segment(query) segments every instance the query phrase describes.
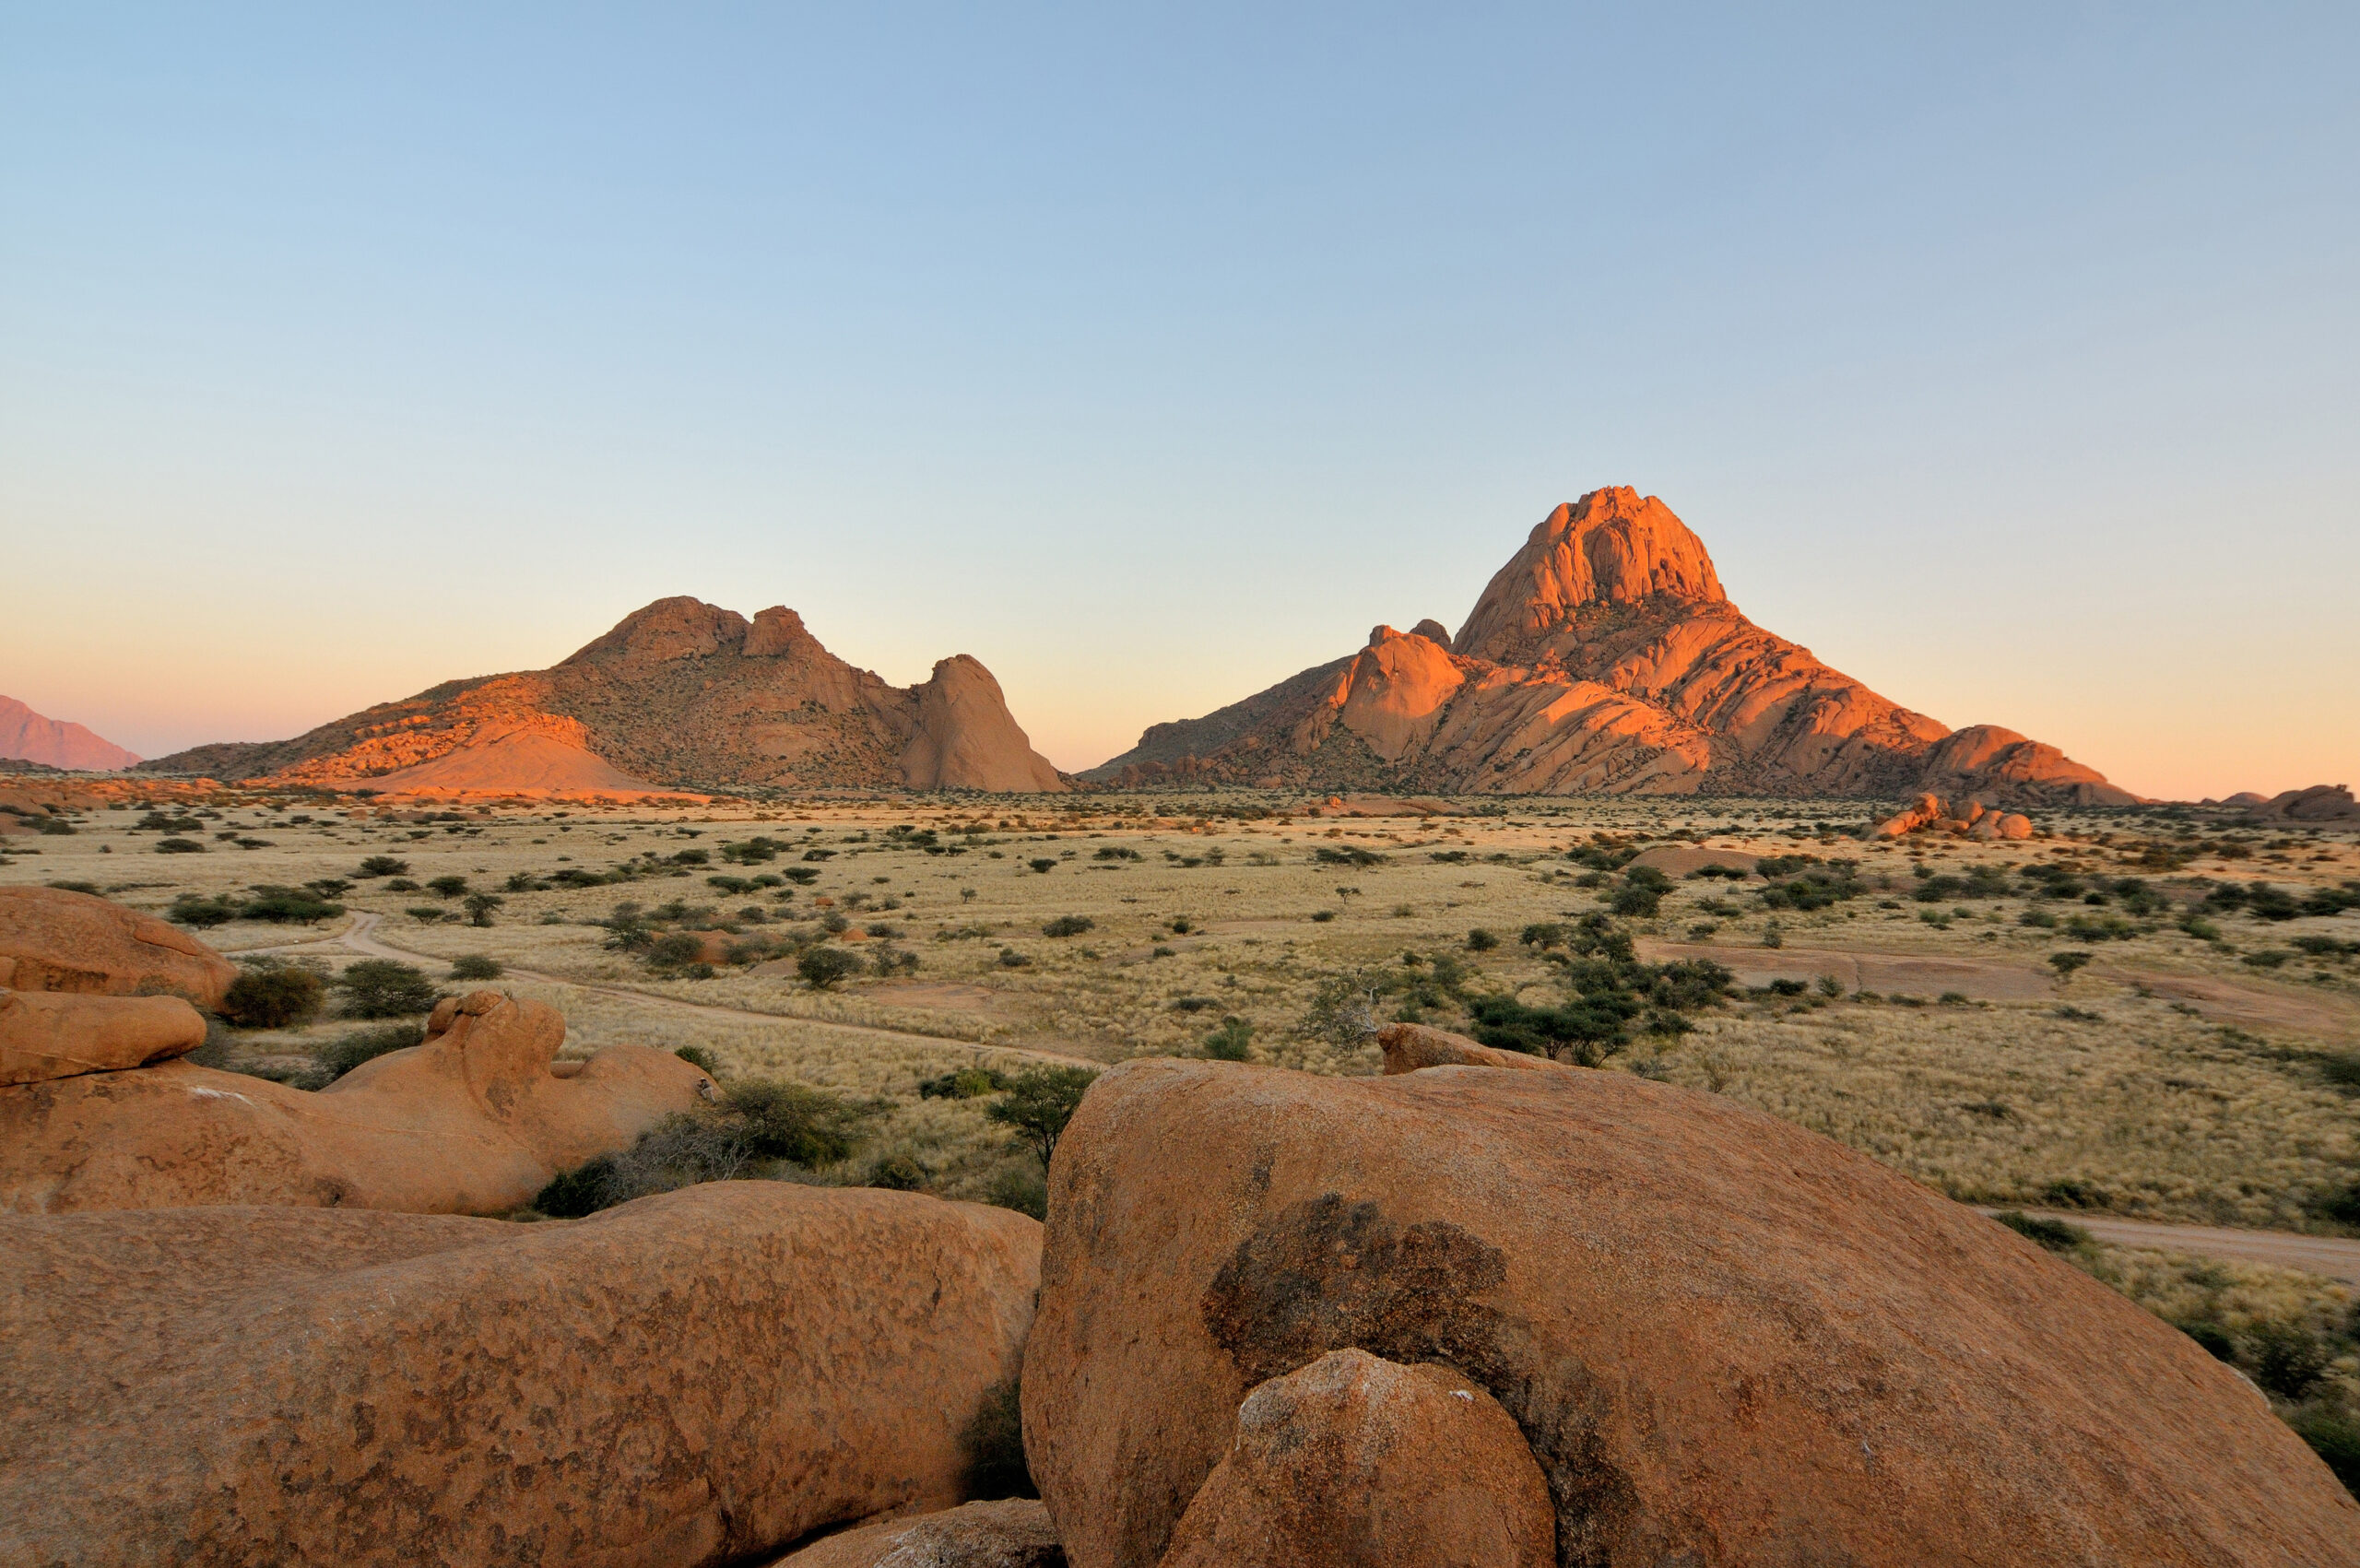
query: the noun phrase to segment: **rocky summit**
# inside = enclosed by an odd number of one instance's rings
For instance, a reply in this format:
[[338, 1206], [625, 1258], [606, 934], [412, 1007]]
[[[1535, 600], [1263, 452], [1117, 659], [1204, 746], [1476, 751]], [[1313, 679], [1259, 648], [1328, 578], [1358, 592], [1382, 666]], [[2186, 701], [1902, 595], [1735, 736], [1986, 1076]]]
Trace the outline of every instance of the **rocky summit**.
[[1728, 598], [1705, 545], [1660, 500], [1610, 487], [1552, 510], [1490, 583], [1455, 637], [1431, 619], [1405, 633], [1379, 625], [1362, 650], [1198, 719], [1150, 726], [1137, 747], [1084, 776], [1132, 786], [1174, 782], [1453, 793], [1897, 796], [1926, 789], [1995, 804], [2129, 804], [2135, 798], [2053, 748], [1994, 725], [1955, 731], [1892, 701], [1749, 620]]
[[773, 606], [751, 619], [683, 595], [651, 603], [551, 669], [458, 680], [335, 721], [285, 742], [206, 745], [145, 764], [149, 770], [395, 793], [648, 794], [667, 789], [734, 786], [1056, 792], [1067, 783], [1030, 745], [988, 669], [963, 654], [938, 662], [928, 681], [900, 689], [828, 652], [792, 609]]

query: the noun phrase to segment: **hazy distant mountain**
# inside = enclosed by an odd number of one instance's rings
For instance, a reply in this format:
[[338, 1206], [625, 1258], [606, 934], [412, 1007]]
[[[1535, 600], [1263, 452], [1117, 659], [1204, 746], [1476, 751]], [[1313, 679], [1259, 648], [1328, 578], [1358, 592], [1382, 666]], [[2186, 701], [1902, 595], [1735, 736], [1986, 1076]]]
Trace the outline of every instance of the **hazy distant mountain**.
[[458, 680], [340, 719], [285, 742], [206, 745], [145, 764], [150, 770], [374, 788], [624, 790], [652, 786], [968, 789], [1005, 792], [1063, 791], [1067, 781], [1031, 748], [990, 672], [966, 654], [939, 661], [929, 681], [900, 689], [829, 654], [791, 609], [773, 607], [748, 619], [688, 596], [656, 600], [551, 669]]
[[108, 741], [78, 724], [48, 718], [15, 699], [0, 697], [0, 759], [25, 760], [61, 769], [83, 771], [116, 771], [130, 768], [141, 760], [136, 754]]
[[1127, 785], [1194, 781], [1296, 786], [1513, 794], [1611, 793], [1890, 796], [1922, 789], [2006, 803], [2133, 801], [2096, 772], [2010, 730], [1982, 725], [1957, 732], [1893, 702], [1747, 619], [1728, 599], [1705, 546], [1659, 500], [1612, 487], [1553, 510], [1488, 585], [1455, 638], [1432, 619], [1405, 633], [1379, 625], [1363, 649], [1198, 719], [1152, 725], [1134, 749], [1082, 776]]

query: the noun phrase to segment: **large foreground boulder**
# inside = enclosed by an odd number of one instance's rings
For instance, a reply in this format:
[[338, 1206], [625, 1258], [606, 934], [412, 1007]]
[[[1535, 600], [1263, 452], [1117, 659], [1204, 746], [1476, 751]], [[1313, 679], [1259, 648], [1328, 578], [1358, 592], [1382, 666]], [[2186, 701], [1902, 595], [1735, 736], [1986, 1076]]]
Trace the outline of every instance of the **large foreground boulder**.
[[279, 1204], [495, 1215], [523, 1207], [558, 1173], [629, 1145], [668, 1114], [697, 1108], [714, 1093], [709, 1076], [672, 1054], [641, 1046], [609, 1045], [578, 1063], [556, 1063], [565, 1021], [553, 1008], [486, 990], [442, 1004], [423, 1044], [374, 1058], [316, 1093], [181, 1061], [0, 1088], [0, 1209], [38, 1212], [221, 1204]]
[[1022, 1412], [1032, 1469], [1076, 1568], [1150, 1568], [1227, 1451], [1245, 1392], [1341, 1349], [1454, 1368], [1496, 1398], [1520, 1428], [1550, 1485], [1563, 1564], [1841, 1563], [1852, 1568], [2014, 1563], [2360, 1564], [2360, 1508], [2244, 1381], [2166, 1325], [2006, 1230], [1819, 1136], [1712, 1096], [1613, 1073], [1441, 1067], [1375, 1079], [1332, 1079], [1222, 1063], [1142, 1060], [1101, 1077], [1061, 1138], [1052, 1174], [1042, 1311], [1027, 1358]]
[[93, 895], [52, 889], [0, 887], [0, 984], [22, 991], [81, 992], [115, 995], [166, 994], [181, 996], [207, 1009], [218, 1008], [238, 971], [203, 942], [166, 922]]
[[1430, 1364], [1408, 1368], [1353, 1349], [1337, 1351], [1254, 1388], [1238, 1410], [1234, 1445], [1202, 1485], [1180, 1520], [1161, 1568], [1251, 1568], [1278, 1563], [1301, 1568], [1551, 1568], [1556, 1559], [1554, 1521], [1548, 1485], [1516, 1425], [1491, 1396], [1449, 1368]]
[[96, 1072], [129, 1069], [184, 1055], [205, 1043], [206, 1020], [188, 1002], [174, 996], [116, 996], [0, 989], [0, 1086], [31, 1083]]
[[1034, 1305], [1040, 1227], [1010, 1211], [881, 1191], [726, 1182], [643, 1199], [584, 1220], [527, 1226], [466, 1218], [242, 1208], [0, 1219], [0, 1562], [43, 1565], [500, 1564], [506, 1568], [693, 1568], [784, 1546], [815, 1529], [893, 1510], [945, 1508], [962, 1500], [962, 1432], [994, 1387], [1015, 1374]]

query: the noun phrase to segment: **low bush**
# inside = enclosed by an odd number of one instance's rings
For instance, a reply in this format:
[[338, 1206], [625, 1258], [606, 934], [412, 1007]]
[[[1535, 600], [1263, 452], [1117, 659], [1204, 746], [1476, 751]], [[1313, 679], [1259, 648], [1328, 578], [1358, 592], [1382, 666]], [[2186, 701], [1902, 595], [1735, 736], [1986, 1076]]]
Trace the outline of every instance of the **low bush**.
[[844, 979], [859, 973], [865, 967], [859, 956], [843, 949], [824, 946], [814, 946], [806, 949], [796, 959], [796, 973], [813, 990], [829, 991]]
[[2093, 1239], [2086, 1230], [2065, 1221], [2030, 1215], [2019, 1210], [2004, 1210], [1991, 1216], [1995, 1220], [2050, 1251], [2063, 1253], [2075, 1251], [2092, 1244]]
[[424, 1039], [424, 1027], [416, 1023], [392, 1023], [367, 1030], [348, 1032], [313, 1051], [320, 1070], [319, 1083], [306, 1087], [324, 1087], [368, 1061], [392, 1052], [419, 1045]]
[[392, 960], [366, 959], [351, 963], [332, 984], [344, 994], [340, 1011], [347, 1017], [368, 1020], [405, 1017], [431, 1011], [439, 996], [434, 983], [417, 967]]
[[1211, 1059], [1235, 1062], [1248, 1061], [1253, 1032], [1252, 1025], [1237, 1016], [1231, 1015], [1224, 1018], [1221, 1025], [1206, 1036], [1203, 1042], [1203, 1055]]
[[1050, 1067], [1026, 1070], [1013, 1077], [1004, 1096], [987, 1108], [986, 1116], [1009, 1127], [1039, 1157], [1044, 1170], [1052, 1161], [1056, 1142], [1098, 1072], [1082, 1067]]
[[1087, 916], [1068, 914], [1054, 918], [1043, 926], [1043, 936], [1050, 937], [1064, 937], [1080, 935], [1094, 929], [1094, 921]]
[[309, 1021], [319, 1015], [324, 999], [325, 983], [320, 973], [305, 965], [258, 959], [250, 962], [229, 986], [219, 1009], [221, 1016], [236, 1027], [251, 1030], [285, 1028]]
[[451, 962], [450, 978], [456, 980], [484, 981], [500, 979], [504, 973], [504, 968], [499, 961], [486, 955], [469, 954], [454, 958]]

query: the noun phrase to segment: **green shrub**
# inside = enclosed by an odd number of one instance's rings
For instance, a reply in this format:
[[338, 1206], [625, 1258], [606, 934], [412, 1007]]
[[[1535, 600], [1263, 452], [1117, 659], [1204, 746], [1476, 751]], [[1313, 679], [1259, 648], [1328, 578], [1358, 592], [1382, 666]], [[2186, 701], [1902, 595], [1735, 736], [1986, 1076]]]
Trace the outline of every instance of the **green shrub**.
[[1465, 944], [1469, 950], [1479, 952], [1493, 950], [1499, 946], [1499, 938], [1488, 929], [1475, 928], [1469, 932]]
[[407, 874], [410, 868], [407, 862], [389, 855], [372, 855], [363, 859], [354, 873], [357, 878], [366, 879], [383, 877], [394, 877]]
[[895, 1153], [880, 1157], [871, 1164], [861, 1185], [867, 1187], [896, 1191], [912, 1192], [923, 1190], [928, 1178], [927, 1173], [912, 1156], [905, 1153]]
[[173, 837], [161, 840], [155, 846], [155, 852], [161, 854], [180, 854], [205, 853], [206, 846], [199, 841], [184, 838]]
[[206, 897], [194, 893], [183, 893], [177, 896], [167, 912], [167, 918], [176, 924], [208, 929], [236, 918], [241, 906], [236, 900], [224, 896]]
[[2092, 1244], [2092, 1237], [2086, 1230], [2064, 1221], [2029, 1215], [2018, 1210], [2004, 1210], [1991, 1216], [1995, 1220], [2053, 1252], [2071, 1252]]
[[454, 958], [451, 962], [450, 978], [456, 980], [480, 981], [500, 979], [504, 973], [504, 968], [499, 961], [486, 955], [469, 954]]
[[1368, 867], [1385, 864], [1387, 857], [1372, 851], [1356, 846], [1321, 846], [1314, 851], [1313, 860], [1316, 864], [1363, 867]]
[[385, 1019], [414, 1015], [430, 1011], [439, 997], [434, 984], [419, 968], [392, 960], [366, 959], [349, 964], [333, 984], [345, 994], [341, 1010], [345, 1016], [360, 1019]]
[[726, 1088], [722, 1103], [749, 1154], [758, 1159], [782, 1159], [808, 1167], [832, 1164], [848, 1157], [857, 1143], [861, 1128], [875, 1109], [811, 1086], [775, 1079], [751, 1079], [738, 1080]]
[[504, 903], [505, 900], [500, 895], [484, 892], [467, 894], [463, 902], [472, 926], [488, 927], [493, 924], [491, 914]]
[[814, 946], [804, 950], [796, 959], [796, 973], [811, 989], [824, 991], [832, 988], [843, 980], [860, 972], [864, 965], [857, 955], [839, 948]]
[[1253, 1030], [1251, 1024], [1232, 1014], [1224, 1018], [1221, 1025], [1206, 1036], [1203, 1043], [1203, 1055], [1211, 1059], [1235, 1062], [1248, 1061]]
[[533, 1207], [543, 1214], [559, 1219], [580, 1219], [608, 1206], [606, 1196], [615, 1173], [615, 1161], [612, 1155], [600, 1155], [570, 1172], [561, 1173], [546, 1185], [535, 1198]]
[[1068, 914], [1053, 919], [1043, 926], [1043, 936], [1052, 937], [1064, 937], [1084, 934], [1094, 928], [1094, 921], [1086, 916]]
[[457, 875], [445, 875], [430, 879], [425, 885], [427, 890], [445, 899], [459, 897], [467, 891], [468, 885], [466, 878]]
[[1057, 863], [1054, 858], [1042, 857], [1029, 860], [1027, 864], [1032, 871], [1038, 874], [1045, 874], [1054, 868]]
[[995, 1174], [986, 1190], [985, 1201], [993, 1205], [1026, 1214], [1039, 1221], [1046, 1219], [1046, 1185], [1044, 1175], [1036, 1169], [1010, 1168], [1002, 1169]]
[[2236, 1348], [2233, 1338], [2220, 1324], [2209, 1320], [2196, 1319], [2174, 1324], [2215, 1360], [2233, 1364], [2236, 1359]]
[[1652, 918], [1658, 914], [1661, 894], [1658, 890], [1631, 883], [1616, 890], [1611, 900], [1610, 909], [1615, 915], [1635, 918]]
[[422, 924], [435, 924], [443, 920], [446, 911], [435, 906], [411, 906], [403, 910], [406, 914]]
[[424, 1041], [423, 1026], [416, 1023], [393, 1023], [368, 1030], [348, 1032], [330, 1043], [314, 1048], [313, 1055], [321, 1070], [320, 1083], [332, 1082], [366, 1062], [394, 1051], [417, 1046]]
[[277, 924], [313, 924], [342, 915], [344, 906], [329, 902], [313, 888], [296, 888], [275, 885], [261, 885], [254, 888], [254, 896], [242, 902], [237, 918]]
[[2255, 1381], [2268, 1392], [2291, 1402], [2302, 1399], [2323, 1377], [2333, 1359], [2330, 1346], [2306, 1326], [2273, 1322], [2253, 1330]]
[[718, 1063], [713, 1053], [705, 1047], [691, 1043], [677, 1047], [673, 1055], [699, 1068], [710, 1076], [717, 1078], [719, 1073]]
[[1044, 1169], [1052, 1162], [1056, 1142], [1098, 1072], [1094, 1069], [1079, 1067], [1051, 1067], [1026, 1070], [1013, 1077], [1004, 1097], [988, 1107], [985, 1115], [1010, 1127], [1038, 1155]]
[[218, 1011], [231, 1024], [242, 1029], [278, 1029], [303, 1023], [319, 1015], [326, 984], [317, 972], [301, 965], [258, 961], [247, 967], [230, 983]]
[[2360, 1421], [2345, 1411], [2317, 1407], [2293, 1412], [2287, 1423], [2317, 1454], [2349, 1491], [2360, 1497]]
[[922, 1099], [972, 1099], [1000, 1091], [1009, 1087], [1007, 1075], [995, 1068], [978, 1066], [967, 1067], [920, 1081], [918, 1090]]
[[2051, 954], [2047, 961], [2057, 973], [2060, 984], [2070, 981], [2074, 973], [2093, 961], [2094, 955], [2087, 952], [2068, 950]]

